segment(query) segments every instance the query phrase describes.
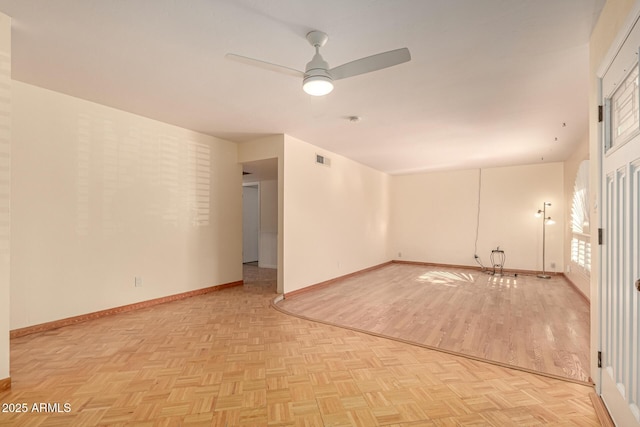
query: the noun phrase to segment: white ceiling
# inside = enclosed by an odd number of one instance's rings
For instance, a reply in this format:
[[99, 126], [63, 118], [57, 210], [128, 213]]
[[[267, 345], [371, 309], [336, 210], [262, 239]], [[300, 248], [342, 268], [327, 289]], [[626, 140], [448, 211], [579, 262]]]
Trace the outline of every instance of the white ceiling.
[[[565, 160], [587, 132], [588, 78], [588, 37], [605, 0], [126, 0], [0, 0], [0, 10], [13, 18], [12, 78], [237, 142], [282, 132], [389, 173], [500, 166]], [[298, 79], [225, 59], [225, 53], [232, 52], [302, 70], [314, 52], [305, 38], [306, 32], [316, 29], [328, 33], [329, 41], [321, 52], [331, 67], [390, 49], [409, 47], [413, 60], [398, 66], [336, 82], [333, 93], [316, 99], [304, 93]], [[359, 123], [350, 123], [348, 116], [362, 116]]]

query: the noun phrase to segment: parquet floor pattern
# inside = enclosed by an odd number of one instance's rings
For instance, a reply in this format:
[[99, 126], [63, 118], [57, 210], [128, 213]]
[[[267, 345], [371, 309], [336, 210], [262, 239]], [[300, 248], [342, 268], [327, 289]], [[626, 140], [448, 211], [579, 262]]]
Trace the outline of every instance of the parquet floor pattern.
[[69, 403], [69, 413], [0, 413], [0, 426], [407, 426], [533, 426], [538, 425], [593, 426], [599, 425], [589, 397], [591, 387], [509, 369], [282, 314], [269, 306], [276, 293], [274, 280], [257, 273], [254, 282], [221, 291], [15, 339], [11, 341], [12, 390], [0, 393], [0, 404]]
[[585, 382], [589, 381], [590, 309], [585, 300], [560, 276], [546, 280], [531, 276], [490, 276], [479, 271], [394, 263], [373, 271], [342, 280], [327, 287], [315, 289], [286, 299], [277, 306], [287, 312], [343, 326], [354, 328], [525, 369]]

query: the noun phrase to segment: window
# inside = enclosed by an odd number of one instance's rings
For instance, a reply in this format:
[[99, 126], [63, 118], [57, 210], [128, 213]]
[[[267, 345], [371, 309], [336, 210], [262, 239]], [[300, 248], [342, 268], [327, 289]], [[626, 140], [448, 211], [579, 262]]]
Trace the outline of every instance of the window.
[[589, 161], [586, 160], [581, 163], [577, 173], [574, 188], [572, 207], [572, 216], [571, 220], [572, 228], [571, 257], [571, 261], [584, 268], [587, 273], [590, 272], [591, 262], [591, 249], [589, 223], [589, 195], [588, 191], [589, 181]]
[[610, 99], [606, 101], [607, 114], [610, 115], [611, 121], [606, 130], [608, 140], [606, 146], [607, 149], [616, 147], [624, 143], [637, 133], [640, 128], [640, 113], [639, 72], [638, 65], [636, 65], [615, 91]]

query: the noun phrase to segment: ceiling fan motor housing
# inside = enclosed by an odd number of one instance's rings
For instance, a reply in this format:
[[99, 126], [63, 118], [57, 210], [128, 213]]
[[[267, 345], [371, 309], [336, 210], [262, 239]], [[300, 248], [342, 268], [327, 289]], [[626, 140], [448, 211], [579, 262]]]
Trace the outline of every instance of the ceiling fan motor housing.
[[319, 53], [316, 53], [310, 62], [306, 64], [305, 73], [305, 81], [308, 77], [317, 76], [322, 76], [331, 79], [333, 79], [328, 70], [329, 68], [328, 64], [322, 57]]

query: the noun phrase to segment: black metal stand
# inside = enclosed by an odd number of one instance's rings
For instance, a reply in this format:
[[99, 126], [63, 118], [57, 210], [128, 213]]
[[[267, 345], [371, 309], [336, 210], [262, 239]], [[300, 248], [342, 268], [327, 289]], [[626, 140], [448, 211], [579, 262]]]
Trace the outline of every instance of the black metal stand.
[[493, 268], [492, 275], [503, 275], [503, 271], [505, 258], [505, 254], [504, 251], [499, 249], [492, 250], [490, 258]]

